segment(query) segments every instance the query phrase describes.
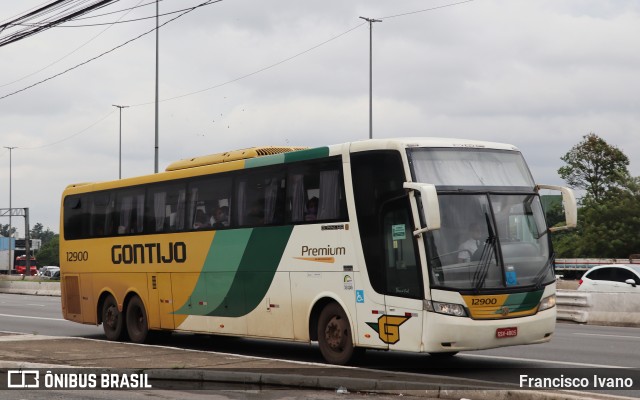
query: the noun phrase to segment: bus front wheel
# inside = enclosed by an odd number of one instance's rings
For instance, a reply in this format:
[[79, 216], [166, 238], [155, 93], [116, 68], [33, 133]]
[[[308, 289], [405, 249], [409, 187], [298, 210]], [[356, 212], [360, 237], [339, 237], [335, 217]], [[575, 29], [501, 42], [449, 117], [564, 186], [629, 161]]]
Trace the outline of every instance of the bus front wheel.
[[102, 308], [102, 323], [104, 332], [108, 340], [115, 341], [122, 340], [125, 332], [124, 325], [124, 316], [118, 309], [117, 303], [113, 296], [109, 295], [105, 299]]
[[142, 300], [137, 296], [132, 297], [127, 306], [126, 313], [126, 325], [128, 334], [131, 341], [135, 343], [144, 343], [149, 332], [146, 311]]
[[350, 323], [343, 309], [336, 303], [329, 303], [322, 311], [319, 316], [318, 325], [318, 337], [319, 347], [322, 355], [326, 361], [332, 364], [345, 365], [350, 361], [354, 353]]

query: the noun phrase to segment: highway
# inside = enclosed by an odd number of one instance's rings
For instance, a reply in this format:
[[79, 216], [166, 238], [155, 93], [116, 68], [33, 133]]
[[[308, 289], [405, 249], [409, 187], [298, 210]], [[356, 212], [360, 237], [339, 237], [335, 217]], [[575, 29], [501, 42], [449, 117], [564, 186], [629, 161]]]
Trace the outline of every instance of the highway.
[[[355, 363], [356, 367], [398, 371], [421, 374], [433, 374], [518, 384], [518, 375], [567, 376], [605, 376], [612, 367], [636, 369], [634, 377], [640, 377], [637, 369], [640, 365], [640, 328], [630, 327], [608, 327], [559, 323], [552, 341], [541, 345], [520, 346], [464, 353], [445, 359], [417, 354], [369, 351]], [[0, 331], [31, 333], [53, 336], [65, 336], [103, 339], [102, 327], [76, 324], [62, 319], [58, 297], [0, 294]], [[155, 344], [184, 348], [308, 362], [323, 362], [316, 345], [248, 339], [236, 339], [204, 335], [174, 334]], [[640, 398], [640, 390], [607, 390], [599, 392]], [[640, 382], [634, 382], [637, 388]]]

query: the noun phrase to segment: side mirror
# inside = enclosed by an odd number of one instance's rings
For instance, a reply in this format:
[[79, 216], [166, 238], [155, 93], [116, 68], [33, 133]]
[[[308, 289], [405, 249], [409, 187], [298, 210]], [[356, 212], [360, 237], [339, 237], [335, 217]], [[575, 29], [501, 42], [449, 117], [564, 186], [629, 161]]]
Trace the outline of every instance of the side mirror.
[[632, 287], [636, 287], [637, 285], [635, 281], [636, 280], [629, 278], [631, 279], [628, 279], [624, 282], [626, 283], [632, 286]]
[[435, 185], [422, 183], [410, 182], [406, 182], [402, 185], [405, 189], [417, 191], [420, 193], [420, 200], [425, 220], [426, 226], [418, 229], [414, 232], [414, 236], [418, 236], [427, 231], [438, 230], [441, 226], [440, 208], [436, 189]]
[[551, 227], [548, 229], [552, 232], [574, 228], [577, 226], [577, 204], [574, 192], [570, 189], [565, 187], [552, 185], [536, 185], [537, 192], [542, 189], [560, 191], [562, 195], [562, 200], [565, 216], [566, 225], [558, 227]]

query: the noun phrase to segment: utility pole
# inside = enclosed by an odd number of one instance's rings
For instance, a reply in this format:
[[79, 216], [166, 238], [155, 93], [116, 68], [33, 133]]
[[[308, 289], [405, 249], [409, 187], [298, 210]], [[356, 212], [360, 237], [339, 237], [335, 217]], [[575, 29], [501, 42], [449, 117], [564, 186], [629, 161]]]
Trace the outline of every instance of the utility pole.
[[[9, 237], [9, 261], [10, 269], [13, 265], [13, 268], [15, 268], [12, 257], [13, 257], [11, 241], [12, 231], [12, 199], [12, 151], [15, 147], [3, 146], [9, 150], [9, 156], [10, 163], [9, 161], [10, 166], [9, 171], [9, 231], [8, 229]], [[15, 237], [14, 240], [15, 242]]]
[[112, 106], [117, 107], [119, 110], [119, 179], [121, 179], [121, 175], [122, 153], [122, 110], [123, 108], [127, 108], [130, 106], [118, 105], [113, 104]]
[[382, 22], [382, 20], [363, 17], [358, 17], [368, 22], [369, 22], [370, 36], [370, 49], [369, 78], [369, 139], [372, 139], [372, 24], [375, 22]]
[[159, 157], [159, 87], [158, 83], [159, 79], [159, 0], [156, 0], [156, 65], [155, 88], [155, 143], [154, 166], [154, 173], [158, 173]]

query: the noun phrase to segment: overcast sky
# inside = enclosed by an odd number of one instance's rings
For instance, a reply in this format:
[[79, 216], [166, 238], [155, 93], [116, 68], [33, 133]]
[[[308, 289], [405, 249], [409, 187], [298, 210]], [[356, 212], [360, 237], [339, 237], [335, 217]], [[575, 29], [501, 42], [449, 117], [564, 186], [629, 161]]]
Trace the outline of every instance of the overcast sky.
[[[593, 0], [479, 0], [412, 14], [460, 1], [300, 0], [226, 0], [196, 10], [160, 28], [160, 170], [178, 159], [261, 145], [319, 146], [368, 138], [369, 28], [359, 16], [384, 19], [373, 29], [373, 133], [375, 138], [413, 136], [451, 137], [506, 142], [520, 147], [538, 183], [564, 184], [556, 172], [563, 164], [560, 158], [591, 131], [624, 151], [631, 161], [630, 172], [636, 177], [640, 170], [640, 2]], [[60, 194], [69, 183], [118, 179], [118, 111], [112, 104], [129, 105], [122, 113], [122, 177], [154, 173], [154, 146], [155, 34], [149, 34], [72, 71], [0, 101], [0, 146], [14, 146], [12, 168], [12, 207], [29, 207], [31, 225], [38, 222], [58, 233]], [[112, 25], [54, 28], [0, 48], [0, 97], [50, 77], [105, 52], [153, 28], [154, 19]], [[73, 25], [124, 21], [154, 15], [154, 5], [66, 24]], [[43, 0], [0, 0], [0, 22], [42, 4]], [[0, 209], [9, 207], [9, 151], [0, 147]], [[160, 13], [178, 10], [205, 1], [161, 0]], [[122, 0], [91, 15], [120, 10], [151, 0]], [[24, 233], [22, 217], [12, 221]]]

